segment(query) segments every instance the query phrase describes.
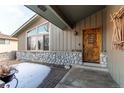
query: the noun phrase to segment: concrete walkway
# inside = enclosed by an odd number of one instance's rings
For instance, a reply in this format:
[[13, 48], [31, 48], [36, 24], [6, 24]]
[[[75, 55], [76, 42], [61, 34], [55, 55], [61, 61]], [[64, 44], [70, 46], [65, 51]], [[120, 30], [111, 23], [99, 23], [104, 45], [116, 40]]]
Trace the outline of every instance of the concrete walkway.
[[93, 70], [84, 68], [81, 68], [73, 67], [65, 76], [57, 85], [56, 88], [118, 88], [119, 86], [111, 77], [109, 73], [104, 71]]

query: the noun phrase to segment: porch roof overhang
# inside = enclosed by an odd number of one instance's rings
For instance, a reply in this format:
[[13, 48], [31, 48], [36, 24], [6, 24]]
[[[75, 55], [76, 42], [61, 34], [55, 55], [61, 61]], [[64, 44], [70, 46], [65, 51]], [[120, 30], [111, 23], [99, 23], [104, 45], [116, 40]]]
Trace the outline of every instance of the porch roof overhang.
[[106, 7], [104, 6], [106, 5], [26, 5], [26, 7], [27, 7], [35, 12], [55, 25], [64, 30], [66, 28], [70, 28], [72, 29], [75, 25], [78, 22], [90, 15]]

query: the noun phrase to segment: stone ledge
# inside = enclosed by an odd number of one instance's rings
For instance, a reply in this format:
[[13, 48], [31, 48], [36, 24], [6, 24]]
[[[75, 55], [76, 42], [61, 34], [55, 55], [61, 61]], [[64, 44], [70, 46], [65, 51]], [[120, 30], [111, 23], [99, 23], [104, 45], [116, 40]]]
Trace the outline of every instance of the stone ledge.
[[14, 51], [10, 52], [8, 52], [0, 53], [0, 61], [9, 60], [14, 60], [16, 57], [16, 52]]
[[41, 62], [54, 64], [65, 65], [80, 64], [81, 66], [82, 62], [82, 52], [69, 52], [71, 51], [67, 52], [65, 51], [59, 51], [61, 52], [57, 51], [58, 52], [53, 51], [49, 52], [51, 51], [43, 52], [38, 52], [34, 51], [36, 52], [29, 51], [25, 52], [27, 51], [18, 51], [16, 54], [17, 61], [18, 60], [32, 61], [35, 62]]

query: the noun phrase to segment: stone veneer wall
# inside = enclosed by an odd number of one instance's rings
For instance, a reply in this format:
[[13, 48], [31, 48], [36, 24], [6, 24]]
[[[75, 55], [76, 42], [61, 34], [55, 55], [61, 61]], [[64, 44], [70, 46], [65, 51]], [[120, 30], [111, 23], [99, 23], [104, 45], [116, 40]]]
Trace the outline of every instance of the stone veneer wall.
[[16, 59], [16, 52], [14, 51], [10, 52], [8, 52], [0, 53], [0, 61], [8, 60], [12, 60]]
[[56, 64], [65, 65], [80, 64], [81, 66], [82, 62], [82, 52], [68, 52], [64, 51], [66, 52], [62, 51], [53, 52], [55, 51], [48, 52], [50, 51], [45, 52], [47, 51], [43, 52], [45, 51], [41, 52], [37, 52], [25, 51], [18, 51], [17, 53], [16, 51], [16, 56], [17, 60], [27, 61], [30, 62], [28, 61], [35, 62], [40, 62], [47, 63]]

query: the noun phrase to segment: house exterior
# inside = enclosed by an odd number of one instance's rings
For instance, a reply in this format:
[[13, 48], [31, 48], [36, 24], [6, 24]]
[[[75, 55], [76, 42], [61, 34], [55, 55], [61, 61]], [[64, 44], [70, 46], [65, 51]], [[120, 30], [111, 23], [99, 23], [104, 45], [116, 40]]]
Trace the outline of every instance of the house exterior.
[[[124, 74], [123, 69], [124, 65], [123, 60], [124, 62], [124, 58], [123, 56], [124, 54], [122, 50], [118, 50], [112, 49], [112, 42], [113, 28], [113, 24], [111, 20], [111, 15], [118, 11], [121, 7], [124, 7], [124, 6], [115, 6], [117, 5], [111, 6], [39, 6], [35, 5], [37, 6], [26, 6], [41, 16], [36, 15], [34, 16], [27, 22], [15, 32], [12, 36], [18, 38], [19, 42], [18, 41], [19, 47], [18, 45], [19, 52], [17, 52], [17, 58], [25, 60], [40, 61], [44, 61], [50, 63], [57, 63], [66, 65], [75, 64], [82, 65], [85, 63], [90, 63], [102, 65], [100, 58], [101, 59], [102, 59], [101, 54], [103, 54], [107, 55], [107, 60], [105, 64], [114, 80], [122, 87], [124, 87]], [[79, 11], [76, 10], [78, 9]]]
[[[44, 41], [41, 40], [41, 39], [45, 39], [47, 43], [48, 42], [49, 42], [47, 38], [50, 38], [48, 37], [49, 35], [49, 25], [50, 23], [48, 21], [41, 17], [37, 15], [34, 16], [30, 19], [20, 28], [19, 27], [19, 31], [20, 33], [16, 36], [18, 39], [18, 48], [19, 52], [21, 49], [21, 51], [26, 50], [49, 50], [49, 45], [48, 45], [49, 43], [46, 44], [45, 43], [46, 47], [44, 46], [40, 46], [40, 43], [41, 45]], [[40, 39], [39, 41], [38, 38], [39, 37], [41, 37]]]
[[17, 38], [14, 38], [8, 35], [7, 35], [0, 33], [0, 53], [13, 51], [17, 51], [17, 42], [18, 42]]

